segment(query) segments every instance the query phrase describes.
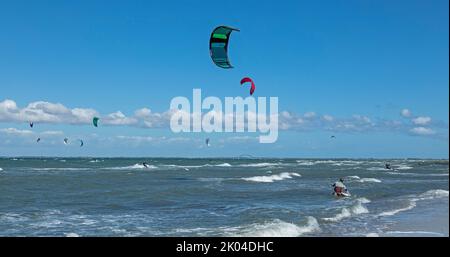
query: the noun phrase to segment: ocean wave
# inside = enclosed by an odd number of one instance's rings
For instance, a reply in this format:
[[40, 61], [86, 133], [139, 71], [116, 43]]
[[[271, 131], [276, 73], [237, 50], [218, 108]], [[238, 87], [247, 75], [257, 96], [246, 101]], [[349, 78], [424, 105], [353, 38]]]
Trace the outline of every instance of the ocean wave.
[[256, 182], [270, 183], [276, 181], [278, 181], [286, 179], [290, 179], [294, 177], [301, 177], [301, 175], [297, 173], [291, 172], [283, 172], [283, 173], [271, 175], [269, 176], [257, 176], [245, 178], [241, 178], [242, 180]]
[[170, 164], [166, 165], [160, 165], [163, 167], [173, 168], [178, 169], [178, 168], [185, 169], [194, 168], [198, 168], [205, 167], [205, 165], [175, 165]]
[[406, 170], [413, 169], [413, 167], [406, 165], [394, 165], [395, 169], [400, 170]]
[[253, 224], [243, 227], [234, 228], [231, 230], [238, 231], [236, 232], [230, 233], [226, 236], [232, 236], [255, 237], [297, 237], [309, 233], [320, 231], [320, 227], [316, 219], [311, 216], [307, 216], [307, 222], [304, 226], [300, 226], [292, 223], [290, 223], [277, 219], [262, 224], [260, 223]]
[[307, 166], [311, 166], [316, 164], [315, 163], [310, 161], [303, 161], [297, 160], [296, 163], [297, 161], [297, 165]]
[[179, 168], [184, 169], [195, 168], [212, 167], [233, 167], [231, 164], [227, 163], [223, 163], [219, 164], [213, 164], [195, 165], [176, 165], [172, 164], [160, 165], [163, 167], [173, 168], [177, 169]]
[[76, 233], [65, 233], [65, 236], [68, 237], [79, 237], [81, 236]]
[[91, 170], [91, 168], [76, 168], [60, 167], [56, 167], [52, 168], [48, 167], [46, 168], [27, 168], [27, 170], [38, 171], [84, 171]]
[[381, 183], [381, 180], [374, 178], [362, 178], [358, 181], [362, 183], [366, 182], [370, 182]]
[[399, 172], [387, 172], [387, 174], [394, 175], [414, 176], [449, 176], [449, 174], [447, 173], [417, 173]]
[[339, 161], [329, 160], [318, 160], [313, 162], [316, 164], [333, 164], [338, 162]]
[[88, 161], [91, 163], [95, 163], [102, 162], [105, 160], [100, 160], [94, 159], [96, 160], [92, 160]]
[[427, 235], [425, 234], [440, 236], [444, 236], [444, 234], [436, 232], [424, 231], [387, 231], [386, 234], [412, 234]]
[[222, 167], [232, 167], [232, 165], [228, 163], [223, 163], [221, 164], [213, 165], [211, 166]]
[[212, 177], [214, 178], [198, 178], [198, 181], [207, 182], [220, 182], [226, 180], [225, 178], [216, 178]]
[[106, 167], [101, 169], [116, 170], [122, 170], [139, 169], [157, 169], [158, 167], [153, 165], [149, 165], [145, 166], [142, 164], [136, 163], [136, 164], [128, 166], [118, 167]]
[[347, 176], [346, 179], [347, 177], [350, 181], [354, 181], [362, 183], [369, 182], [373, 182], [378, 183], [382, 182], [381, 180], [374, 178], [361, 178], [358, 176]]
[[421, 200], [429, 200], [439, 198], [449, 197], [449, 191], [440, 189], [435, 189], [437, 190], [430, 190], [426, 192], [419, 195], [418, 198], [417, 198], [412, 199], [416, 201]]
[[389, 211], [385, 211], [377, 215], [380, 216], [391, 216], [397, 214], [397, 213], [405, 211], [410, 210], [416, 207], [416, 205], [415, 201], [409, 201], [408, 205], [405, 207]]
[[366, 234], [366, 237], [379, 237], [379, 234], [375, 233], [370, 233]]
[[261, 163], [257, 163], [243, 164], [242, 164], [238, 166], [245, 167], [267, 167], [280, 165], [282, 163], [270, 163], [265, 162]]
[[372, 171], [383, 171], [388, 170], [383, 167], [370, 167], [368, 168], [367, 169], [367, 170]]
[[401, 208], [388, 211], [381, 212], [378, 216], [391, 216], [404, 211], [410, 210], [416, 207], [416, 202], [426, 200], [431, 200], [441, 198], [449, 197], [449, 191], [440, 189], [436, 189], [434, 190], [430, 190], [418, 195], [414, 196], [412, 196], [409, 200], [408, 198], [408, 202], [407, 206]]
[[340, 213], [339, 213], [333, 217], [329, 218], [323, 218], [323, 220], [334, 222], [342, 220], [342, 219], [357, 215], [368, 213], [369, 213], [369, 211], [363, 204], [371, 203], [370, 202], [370, 200], [366, 198], [358, 198], [352, 206], [342, 208]]
[[0, 166], [0, 171], [4, 171], [3, 170]]

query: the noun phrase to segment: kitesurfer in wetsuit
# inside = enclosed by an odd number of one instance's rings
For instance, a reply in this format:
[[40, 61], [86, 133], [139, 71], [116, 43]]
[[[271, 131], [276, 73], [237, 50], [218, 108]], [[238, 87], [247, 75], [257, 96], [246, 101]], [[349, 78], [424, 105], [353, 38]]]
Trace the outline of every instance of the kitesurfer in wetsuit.
[[145, 162], [142, 163], [145, 168], [148, 168], [148, 164]]
[[392, 169], [390, 163], [386, 163], [385, 165], [385, 169]]
[[341, 178], [340, 177], [339, 181], [335, 182], [332, 186], [334, 191], [334, 194], [338, 196], [343, 196], [343, 193], [347, 193], [348, 191], [346, 187], [343, 182], [345, 181]]

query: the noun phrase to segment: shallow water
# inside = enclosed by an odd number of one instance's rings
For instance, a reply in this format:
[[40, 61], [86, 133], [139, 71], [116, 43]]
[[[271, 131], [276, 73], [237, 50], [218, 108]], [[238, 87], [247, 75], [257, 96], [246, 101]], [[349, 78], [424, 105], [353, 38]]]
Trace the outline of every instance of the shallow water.
[[[437, 217], [448, 217], [448, 206], [449, 168], [448, 161], [426, 160], [389, 160], [394, 170], [383, 169], [386, 160], [364, 159], [336, 159], [332, 160], [314, 159], [195, 159], [161, 158], [138, 159], [122, 158], [17, 158], [0, 158], [0, 236], [7, 236], [343, 236], [410, 236], [415, 234], [423, 236], [448, 236], [448, 223]], [[331, 195], [331, 184], [342, 176], [353, 196], [339, 200]], [[148, 163], [148, 169], [140, 164], [144, 161]]]

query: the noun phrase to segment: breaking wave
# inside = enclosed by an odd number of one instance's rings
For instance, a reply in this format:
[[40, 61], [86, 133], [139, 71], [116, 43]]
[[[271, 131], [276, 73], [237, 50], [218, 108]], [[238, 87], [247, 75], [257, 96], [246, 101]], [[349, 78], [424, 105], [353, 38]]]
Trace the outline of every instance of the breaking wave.
[[426, 200], [430, 200], [440, 198], [449, 197], [449, 191], [440, 189], [435, 189], [437, 190], [430, 190], [416, 196], [414, 196], [410, 199], [408, 200], [408, 204], [404, 207], [388, 211], [381, 212], [378, 216], [391, 216], [404, 211], [410, 210], [416, 207], [416, 202], [419, 201]]
[[323, 218], [323, 220], [334, 222], [342, 220], [342, 219], [361, 214], [368, 213], [369, 213], [368, 209], [362, 204], [371, 203], [369, 202], [371, 201], [366, 198], [358, 198], [352, 206], [348, 207], [342, 208], [341, 212], [334, 216], [335, 217], [327, 218]]
[[283, 173], [267, 176], [257, 176], [245, 178], [241, 178], [242, 180], [256, 182], [270, 183], [276, 181], [280, 181], [286, 179], [290, 179], [294, 177], [301, 177], [301, 175], [297, 173], [291, 172], [283, 172]]
[[243, 164], [242, 164], [238, 166], [245, 167], [266, 167], [280, 165], [280, 163], [269, 163], [265, 162], [263, 163], [259, 163]]
[[359, 183], [372, 182], [378, 183], [382, 182], [381, 180], [374, 178], [361, 178], [358, 176], [347, 176], [346, 178], [350, 179], [352, 181], [361, 182]]
[[268, 222], [262, 224], [258, 223], [249, 225], [244, 227], [239, 227], [232, 229], [238, 231], [226, 234], [229, 236], [258, 237], [297, 237], [308, 233], [320, 231], [320, 227], [316, 219], [311, 216], [307, 216], [307, 223], [303, 226], [299, 226], [295, 224], [286, 222], [278, 219]]
[[143, 169], [157, 169], [158, 167], [153, 165], [149, 165], [145, 166], [142, 164], [136, 163], [136, 164], [128, 166], [118, 167], [107, 167], [102, 169], [117, 170], [126, 170]]

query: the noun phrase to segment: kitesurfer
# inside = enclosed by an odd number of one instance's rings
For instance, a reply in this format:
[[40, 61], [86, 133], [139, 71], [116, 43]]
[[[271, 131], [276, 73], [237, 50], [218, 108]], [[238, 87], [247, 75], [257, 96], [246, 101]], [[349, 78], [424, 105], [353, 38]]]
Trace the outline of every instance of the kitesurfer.
[[332, 186], [334, 191], [333, 194], [337, 196], [344, 196], [348, 195], [348, 191], [344, 183], [343, 183], [344, 181], [341, 177], [338, 182], [337, 180]]
[[148, 168], [148, 164], [145, 162], [143, 162], [142, 165], [146, 168]]
[[392, 169], [391, 165], [389, 164], [391, 163], [385, 163], [385, 169]]

